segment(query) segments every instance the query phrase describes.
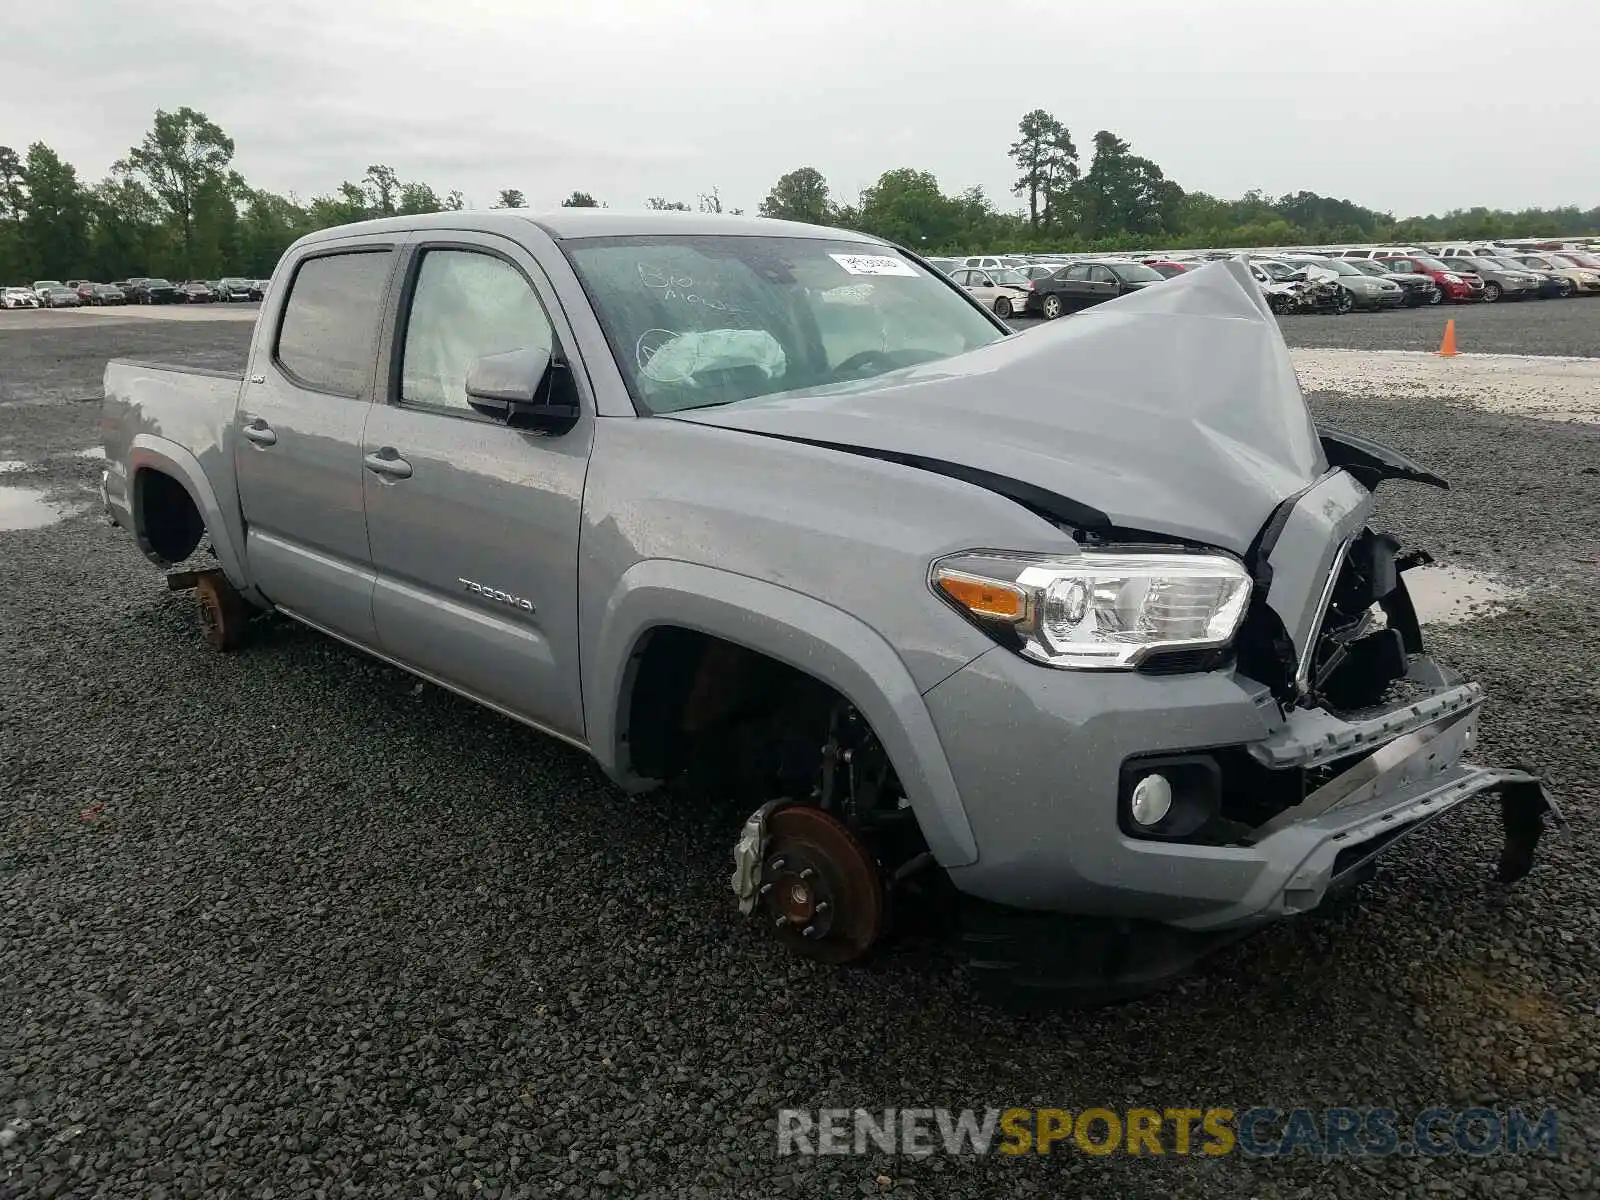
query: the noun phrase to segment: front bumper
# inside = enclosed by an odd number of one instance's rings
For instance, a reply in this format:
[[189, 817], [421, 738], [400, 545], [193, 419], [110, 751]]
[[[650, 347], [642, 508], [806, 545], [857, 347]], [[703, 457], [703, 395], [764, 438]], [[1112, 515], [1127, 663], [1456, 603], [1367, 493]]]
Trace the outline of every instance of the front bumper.
[[[1528, 773], [1480, 767], [1464, 760], [1476, 738], [1481, 692], [1472, 684], [1444, 685], [1419, 701], [1391, 707], [1357, 722], [1320, 709], [1294, 709], [1281, 718], [1274, 698], [1241, 676], [1220, 672], [1181, 676], [1130, 675], [1090, 680], [1036, 666], [998, 648], [932, 690], [926, 698], [965, 802], [979, 852], [977, 862], [948, 870], [955, 887], [971, 896], [1016, 908], [1151, 921], [1199, 932], [1244, 928], [1314, 908], [1358, 869], [1469, 799], [1528, 782]], [[1118, 777], [1124, 762], [1154, 754], [1180, 756], [1240, 746], [1271, 772], [1323, 772], [1344, 763], [1346, 768], [1238, 844], [1157, 841], [1124, 834], [1117, 820]], [[1417, 675], [1447, 678], [1424, 657], [1413, 664]], [[1004, 723], [975, 722], [974, 713], [1005, 713]]]
[[[997, 646], [930, 690], [924, 698], [963, 802], [977, 851], [976, 862], [946, 866], [951, 883], [970, 896], [1015, 909], [1151, 922], [1200, 934], [1250, 928], [1267, 920], [1310, 910], [1374, 858], [1473, 797], [1528, 788], [1531, 776], [1471, 764], [1482, 692], [1424, 655], [1402, 573], [1394, 558], [1348, 559], [1357, 539], [1372, 553], [1366, 529], [1374, 497], [1345, 471], [1332, 471], [1298, 497], [1261, 553], [1271, 581], [1258, 603], [1262, 621], [1275, 621], [1295, 679], [1279, 681], [1279, 692], [1235, 669], [1169, 673], [1052, 671]], [[1357, 580], [1389, 575], [1382, 606], [1404, 647], [1402, 700], [1349, 702], [1368, 706], [1340, 713], [1318, 699], [1319, 630], [1335, 589], [1331, 582], [1349, 559]], [[1210, 821], [1203, 833], [1181, 840], [1143, 836], [1120, 815], [1129, 779], [1151, 756], [1186, 757], [1215, 772]]]

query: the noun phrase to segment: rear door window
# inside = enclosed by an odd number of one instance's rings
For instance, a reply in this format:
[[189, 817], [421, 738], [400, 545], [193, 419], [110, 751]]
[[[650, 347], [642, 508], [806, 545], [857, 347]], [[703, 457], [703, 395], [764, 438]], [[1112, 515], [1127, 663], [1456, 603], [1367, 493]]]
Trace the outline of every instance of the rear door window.
[[374, 360], [377, 322], [392, 262], [392, 253], [387, 249], [356, 251], [321, 255], [303, 260], [292, 277], [273, 357], [297, 384], [313, 390], [354, 397], [366, 390]]

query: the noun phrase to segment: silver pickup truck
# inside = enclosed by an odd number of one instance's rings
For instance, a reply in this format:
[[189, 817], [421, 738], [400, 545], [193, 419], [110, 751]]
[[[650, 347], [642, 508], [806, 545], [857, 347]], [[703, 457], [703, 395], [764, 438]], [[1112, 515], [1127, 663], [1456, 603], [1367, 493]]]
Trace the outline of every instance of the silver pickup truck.
[[1156, 986], [1244, 930], [1322, 905], [1400, 846], [1425, 854], [1428, 824], [1474, 796], [1498, 796], [1507, 833], [1500, 878], [1521, 877], [1554, 807], [1533, 774], [1472, 764], [1482, 692], [1426, 655], [1403, 573], [1425, 558], [1368, 524], [1382, 482], [1444, 483], [1395, 450], [1314, 427], [1277, 326], [1244, 266], [1221, 262], [1036, 331], [1016, 335], [914, 254], [858, 233], [760, 219], [573, 211], [449, 213], [327, 229], [291, 246], [272, 278], [243, 377], [114, 360], [105, 375], [105, 508], [160, 566], [174, 588], [194, 588], [208, 640], [230, 649], [259, 612], [276, 611], [584, 749], [624, 789], [687, 780], [750, 817], [730, 833], [737, 904], [800, 954], [838, 963], [862, 956], [881, 938], [897, 890], [955, 896], [975, 976], [1001, 996], [1091, 1002]]

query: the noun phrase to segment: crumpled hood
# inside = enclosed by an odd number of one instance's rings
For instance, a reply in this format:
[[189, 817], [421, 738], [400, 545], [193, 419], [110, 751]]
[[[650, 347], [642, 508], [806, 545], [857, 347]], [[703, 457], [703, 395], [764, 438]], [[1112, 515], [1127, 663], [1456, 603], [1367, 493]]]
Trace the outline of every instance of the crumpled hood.
[[1174, 536], [1244, 553], [1277, 506], [1329, 469], [1279, 328], [1246, 267], [1235, 262], [1217, 262], [1070, 317], [960, 356], [855, 382], [671, 414], [673, 419], [899, 458], [929, 460], [1011, 480], [1104, 513], [1116, 527]]

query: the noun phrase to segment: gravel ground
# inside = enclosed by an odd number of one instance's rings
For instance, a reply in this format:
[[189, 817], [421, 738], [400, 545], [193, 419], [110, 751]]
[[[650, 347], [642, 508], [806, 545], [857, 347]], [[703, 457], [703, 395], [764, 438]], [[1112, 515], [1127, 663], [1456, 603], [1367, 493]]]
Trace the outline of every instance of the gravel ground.
[[1387, 312], [1362, 312], [1337, 316], [1307, 315], [1279, 318], [1290, 346], [1388, 350], [1437, 351], [1447, 319], [1456, 321], [1458, 347], [1461, 351], [1521, 355], [1600, 355], [1600, 297], [1579, 297], [1566, 300], [1542, 300], [1433, 306]]
[[[725, 884], [738, 814], [720, 805], [621, 796], [580, 755], [295, 626], [269, 620], [239, 657], [208, 654], [194, 631], [188, 597], [169, 594], [126, 537], [85, 514], [47, 528], [1, 534], [0, 611], [0, 1196], [640, 1196], [1153, 1197], [1596, 1196], [1599, 1135], [1600, 875], [1593, 858], [1600, 609], [1600, 430], [1427, 401], [1316, 393], [1319, 418], [1393, 442], [1453, 480], [1450, 493], [1393, 485], [1383, 517], [1444, 562], [1510, 577], [1526, 590], [1502, 615], [1435, 631], [1436, 648], [1489, 687], [1483, 755], [1538, 763], [1572, 815], [1571, 837], [1548, 843], [1536, 873], [1509, 893], [1487, 882], [1499, 835], [1489, 805], [1436, 825], [1423, 853], [1396, 858], [1354, 908], [1276, 927], [1228, 951], [1176, 991], [1114, 1009], [1025, 1020], [987, 1010], [970, 997], [941, 938], [916, 927], [863, 969], [837, 971], [795, 962], [736, 918]], [[1388, 1105], [1406, 1112], [1477, 1103], [1561, 1110], [1558, 1156], [1342, 1161], [1220, 1159], [781, 1159], [773, 1154], [778, 1107]], [[0, 385], [9, 397], [88, 397], [110, 352], [238, 367], [247, 326], [163, 326], [0, 334]], [[55, 402], [0, 407], [0, 457], [30, 464], [0, 481], [82, 498], [94, 479], [95, 406]]]
[[[1580, 297], [1567, 300], [1528, 301], [1430, 307], [1382, 312], [1358, 312], [1342, 315], [1300, 315], [1280, 318], [1280, 325], [1290, 346], [1370, 350], [1437, 351], [1448, 319], [1455, 319], [1460, 352], [1526, 355], [1600, 356], [1600, 297]], [[1030, 328], [1041, 323], [1033, 318], [1012, 321], [1016, 328]]]

